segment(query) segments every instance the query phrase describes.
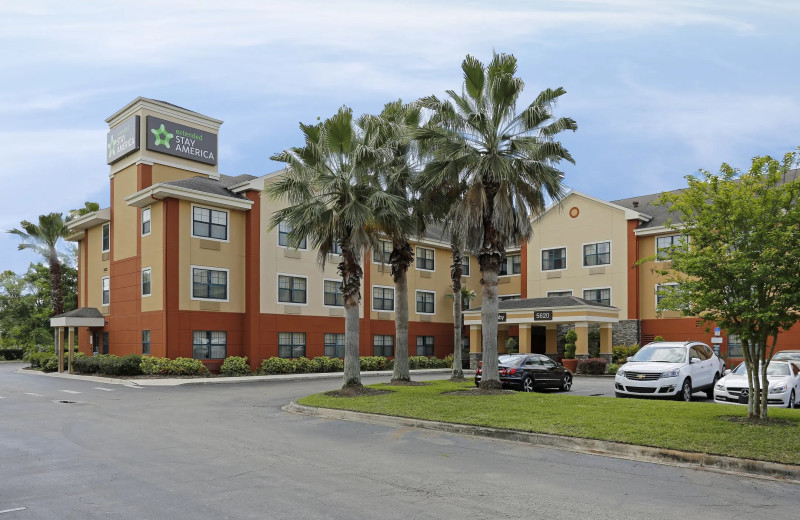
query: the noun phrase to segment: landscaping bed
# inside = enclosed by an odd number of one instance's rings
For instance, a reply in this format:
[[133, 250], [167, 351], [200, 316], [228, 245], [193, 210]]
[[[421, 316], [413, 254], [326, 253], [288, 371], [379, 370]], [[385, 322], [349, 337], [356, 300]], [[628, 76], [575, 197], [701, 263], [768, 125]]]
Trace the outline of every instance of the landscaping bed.
[[800, 410], [770, 408], [769, 414], [772, 419], [780, 419], [767, 425], [758, 425], [729, 420], [733, 417], [747, 417], [746, 407], [699, 403], [593, 397], [564, 394], [527, 393], [520, 392], [504, 395], [454, 395], [449, 393], [474, 388], [474, 382], [458, 383], [438, 381], [425, 386], [371, 385], [375, 389], [391, 390], [385, 394], [372, 396], [336, 397], [324, 394], [317, 394], [298, 400], [303, 405], [430, 420], [610, 441], [662, 448], [800, 465]]

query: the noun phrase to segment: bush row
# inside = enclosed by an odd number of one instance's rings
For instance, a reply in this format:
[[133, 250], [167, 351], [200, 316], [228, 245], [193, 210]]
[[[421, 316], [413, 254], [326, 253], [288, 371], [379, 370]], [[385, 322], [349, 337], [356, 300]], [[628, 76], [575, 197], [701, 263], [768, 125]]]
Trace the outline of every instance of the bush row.
[[[304, 357], [292, 359], [274, 357], [263, 360], [258, 373], [269, 374], [314, 373], [343, 371], [344, 367], [342, 359], [322, 356], [310, 359]], [[451, 355], [443, 360], [434, 357], [430, 358], [423, 356], [409, 356], [409, 369], [432, 368], [449, 368], [452, 364], [453, 356]], [[393, 368], [393, 361], [381, 356], [361, 356], [360, 361], [360, 370], [365, 371], [373, 371], [388, 370]]]
[[145, 375], [171, 375], [175, 376], [196, 375], [205, 375], [209, 372], [201, 360], [179, 357], [175, 359], [162, 358], [149, 356], [141, 356], [140, 366], [141, 372]]
[[577, 366], [577, 372], [581, 374], [596, 375], [602, 375], [606, 373], [607, 361], [603, 358], [589, 358], [579, 360]]
[[26, 349], [19, 347], [5, 347], [0, 349], [0, 360], [22, 360]]
[[142, 356], [134, 354], [120, 357], [121, 356], [109, 355], [105, 354], [103, 355], [87, 357], [79, 357], [74, 360], [73, 365], [75, 372], [85, 374], [91, 374], [95, 373], [110, 376], [134, 376], [142, 374], [141, 364]]

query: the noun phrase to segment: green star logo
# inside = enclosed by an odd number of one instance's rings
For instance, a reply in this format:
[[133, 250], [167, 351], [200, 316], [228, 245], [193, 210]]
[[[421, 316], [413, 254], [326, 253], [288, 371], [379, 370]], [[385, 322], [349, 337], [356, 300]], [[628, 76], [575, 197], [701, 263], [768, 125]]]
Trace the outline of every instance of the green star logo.
[[159, 129], [151, 129], [151, 131], [155, 137], [155, 146], [162, 145], [169, 149], [170, 147], [170, 139], [174, 137], [171, 133], [167, 132], [163, 124], [162, 123]]
[[115, 149], [116, 139], [112, 137], [111, 137], [107, 145], [107, 157], [111, 157], [114, 153]]

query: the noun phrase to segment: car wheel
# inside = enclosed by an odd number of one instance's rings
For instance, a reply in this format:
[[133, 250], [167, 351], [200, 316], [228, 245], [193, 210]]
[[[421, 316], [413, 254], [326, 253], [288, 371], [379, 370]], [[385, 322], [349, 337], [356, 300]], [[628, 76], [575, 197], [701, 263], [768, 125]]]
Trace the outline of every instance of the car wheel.
[[793, 389], [790, 395], [787, 408], [792, 409], [794, 408], [796, 403], [795, 404], [796, 399], [795, 392]]
[[530, 376], [525, 376], [525, 377], [522, 382], [522, 391], [527, 392], [533, 392], [534, 386], [534, 381], [532, 377]]
[[686, 402], [690, 402], [692, 398], [692, 386], [690, 378], [686, 378], [682, 384], [680, 391], [676, 395], [677, 400], [682, 400]]
[[569, 374], [565, 374], [561, 382], [560, 389], [562, 391], [568, 391], [571, 389], [572, 383], [572, 376]]
[[713, 400], [714, 398], [714, 388], [720, 377], [719, 373], [716, 373], [710, 388], [706, 390], [706, 394], [707, 398]]

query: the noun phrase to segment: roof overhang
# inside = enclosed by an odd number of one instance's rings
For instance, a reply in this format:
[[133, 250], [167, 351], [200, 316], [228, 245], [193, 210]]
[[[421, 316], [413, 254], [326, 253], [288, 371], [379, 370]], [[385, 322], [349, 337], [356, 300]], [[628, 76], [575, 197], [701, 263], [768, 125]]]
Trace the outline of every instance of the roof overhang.
[[177, 186], [173, 186], [164, 184], [156, 184], [144, 189], [125, 198], [127, 205], [140, 208], [145, 207], [162, 200], [166, 198], [172, 198], [194, 202], [208, 204], [228, 209], [241, 210], [249, 210], [253, 204], [253, 201], [246, 199], [237, 199], [208, 193]]
[[101, 317], [98, 318], [94, 317], [57, 316], [50, 319], [50, 327], [105, 327], [105, 319]]
[[[620, 308], [615, 307], [584, 305], [577, 306], [546, 307], [535, 307], [504, 310], [499, 312], [505, 316], [504, 324], [532, 324], [544, 326], [551, 323], [557, 324], [583, 322], [596, 323], [619, 323]], [[481, 310], [463, 311], [465, 325], [481, 325]], [[537, 319], [537, 315], [546, 316], [548, 310], [552, 319]]]
[[106, 208], [83, 215], [67, 222], [68, 229], [72, 232], [85, 230], [110, 221], [110, 208]]
[[633, 230], [636, 236], [645, 236], [660, 235], [669, 233], [674, 234], [678, 232], [685, 227], [683, 224], [676, 224], [670, 227], [666, 226], [655, 226], [651, 228], [646, 228]]

